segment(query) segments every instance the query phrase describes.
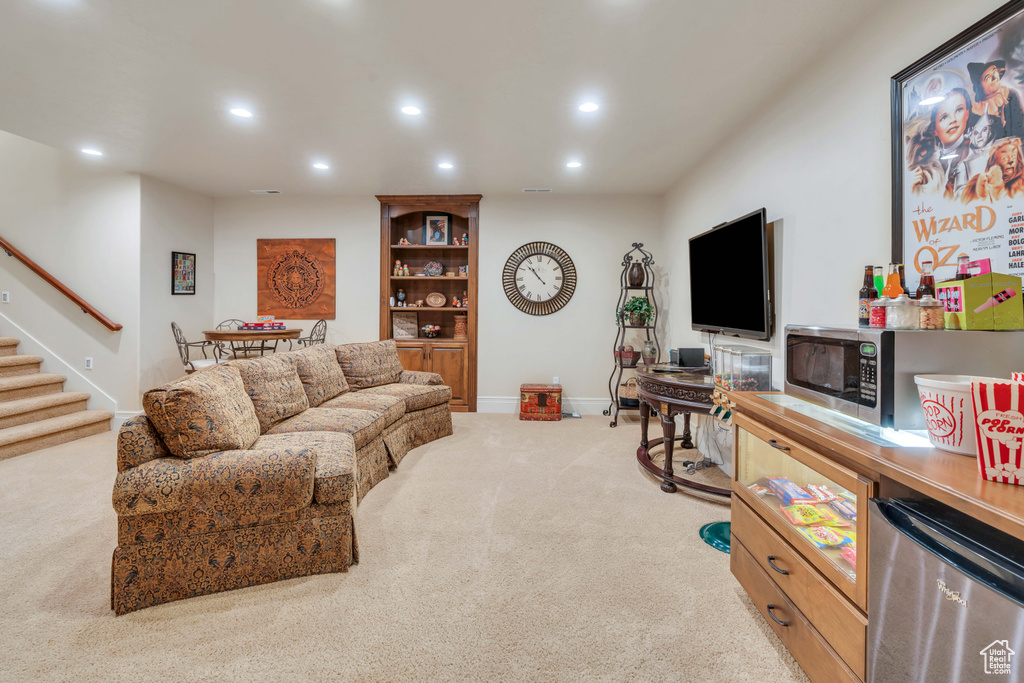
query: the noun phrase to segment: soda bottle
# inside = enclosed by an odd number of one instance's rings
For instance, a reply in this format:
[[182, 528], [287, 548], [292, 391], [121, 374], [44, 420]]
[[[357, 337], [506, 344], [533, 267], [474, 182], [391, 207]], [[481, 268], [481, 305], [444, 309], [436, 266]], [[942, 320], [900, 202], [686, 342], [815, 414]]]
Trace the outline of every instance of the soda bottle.
[[908, 289], [906, 284], [905, 273], [905, 269], [904, 264], [900, 263], [898, 266], [899, 279], [900, 285], [902, 290], [909, 295], [911, 294]]
[[933, 262], [929, 260], [922, 263], [922, 273], [919, 286], [916, 293], [916, 298], [920, 299], [925, 296], [935, 296], [935, 282], [933, 272]]
[[970, 258], [967, 254], [962, 253], [958, 255], [957, 268], [957, 273], [954, 279], [957, 280], [964, 280], [971, 278], [969, 262]]
[[904, 293], [904, 291], [900, 284], [900, 276], [896, 263], [890, 263], [887, 270], [886, 281], [883, 290], [883, 296], [890, 298], [895, 298]]
[[870, 265], [865, 267], [863, 285], [859, 293], [859, 327], [870, 327], [870, 303], [879, 297], [874, 285], [874, 267]]
[[883, 290], [884, 286], [884, 268], [881, 266], [874, 266], [874, 286], [876, 290], [880, 295]]

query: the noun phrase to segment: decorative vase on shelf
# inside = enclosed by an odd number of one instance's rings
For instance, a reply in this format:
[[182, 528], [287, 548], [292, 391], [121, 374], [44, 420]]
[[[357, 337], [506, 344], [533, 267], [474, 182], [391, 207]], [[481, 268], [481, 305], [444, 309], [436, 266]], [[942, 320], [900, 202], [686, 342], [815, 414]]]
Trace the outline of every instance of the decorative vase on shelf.
[[644, 344], [641, 354], [645, 365], [650, 365], [654, 364], [657, 358], [657, 350], [653, 341], [648, 339]]
[[644, 286], [645, 276], [644, 268], [640, 262], [633, 262], [629, 268], [627, 276], [628, 285], [631, 287], [640, 287]]

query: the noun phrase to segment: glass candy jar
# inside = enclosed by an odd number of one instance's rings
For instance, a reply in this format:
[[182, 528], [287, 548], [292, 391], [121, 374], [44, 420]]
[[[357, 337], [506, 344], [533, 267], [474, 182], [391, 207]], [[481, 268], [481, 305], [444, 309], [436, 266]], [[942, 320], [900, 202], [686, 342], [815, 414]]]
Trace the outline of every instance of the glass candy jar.
[[898, 329], [903, 330], [918, 329], [920, 322], [920, 315], [916, 302], [905, 294], [898, 295], [898, 297], [891, 299], [887, 306], [885, 329]]
[[933, 296], [927, 295], [921, 297], [918, 302], [919, 318], [919, 328], [923, 330], [940, 330], [944, 329], [944, 317], [943, 304]]
[[886, 328], [887, 311], [888, 305], [891, 300], [887, 297], [880, 297], [870, 303], [870, 328]]

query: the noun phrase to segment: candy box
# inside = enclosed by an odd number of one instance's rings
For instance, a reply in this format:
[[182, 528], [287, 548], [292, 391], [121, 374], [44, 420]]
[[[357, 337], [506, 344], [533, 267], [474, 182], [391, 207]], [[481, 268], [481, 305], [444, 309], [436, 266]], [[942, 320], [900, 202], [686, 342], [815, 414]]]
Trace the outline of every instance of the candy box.
[[1020, 485], [1024, 483], [1024, 464], [1022, 460], [1022, 445], [1024, 435], [1024, 383], [977, 377], [972, 383], [972, 397], [975, 417], [974, 422], [979, 468], [982, 478], [991, 481]]
[[938, 283], [936, 287], [936, 297], [943, 305], [946, 329], [977, 330], [999, 330], [1024, 328], [1024, 299], [1020, 277], [997, 273], [988, 273], [964, 280], [954, 280]]
[[816, 498], [816, 502], [820, 503], [824, 503], [836, 500], [837, 496], [830, 491], [825, 485], [819, 485], [809, 484], [804, 487], [810, 494]]
[[787, 506], [801, 502], [813, 503], [817, 500], [805, 490], [788, 479], [783, 477], [767, 477], [767, 484], [772, 493], [780, 499]]
[[799, 532], [817, 548], [823, 548], [832, 547], [837, 548], [855, 543], [855, 538], [852, 534], [823, 526], [799, 528]]

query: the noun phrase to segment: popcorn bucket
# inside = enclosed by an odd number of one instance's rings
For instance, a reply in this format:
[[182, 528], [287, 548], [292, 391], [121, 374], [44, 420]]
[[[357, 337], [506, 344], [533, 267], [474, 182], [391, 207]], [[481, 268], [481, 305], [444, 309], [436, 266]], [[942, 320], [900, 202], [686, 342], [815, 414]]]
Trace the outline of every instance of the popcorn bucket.
[[986, 378], [976, 378], [972, 383], [973, 406], [976, 415], [975, 426], [980, 475], [986, 480], [1019, 485], [1024, 484], [1024, 468], [1022, 464], [1022, 443], [1024, 433], [1024, 383]]
[[930, 442], [936, 448], [968, 456], [976, 456], [976, 443], [973, 437], [974, 413], [971, 396], [972, 376], [935, 374], [933, 375], [916, 375], [915, 378], [924, 415]]

